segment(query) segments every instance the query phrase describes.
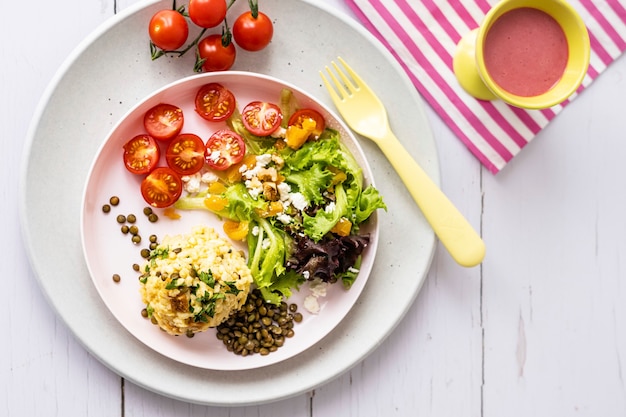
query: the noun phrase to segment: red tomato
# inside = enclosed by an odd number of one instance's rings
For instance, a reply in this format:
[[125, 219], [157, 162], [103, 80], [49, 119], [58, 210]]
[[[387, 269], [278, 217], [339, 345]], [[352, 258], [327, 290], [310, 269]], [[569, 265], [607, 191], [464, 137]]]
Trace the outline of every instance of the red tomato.
[[182, 181], [178, 175], [171, 169], [167, 167], [158, 167], [153, 170], [142, 182], [140, 187], [142, 196], [147, 203], [153, 207], [162, 208], [167, 207], [175, 203], [182, 193], [183, 186]]
[[242, 121], [247, 130], [253, 134], [259, 136], [268, 136], [277, 129], [280, 125], [283, 117], [280, 108], [276, 105], [268, 102], [254, 101], [245, 106], [242, 112]]
[[124, 151], [123, 155], [124, 165], [129, 172], [140, 175], [146, 174], [153, 170], [159, 161], [160, 155], [160, 151], [155, 139], [148, 135], [138, 135], [129, 140], [123, 147]]
[[170, 168], [180, 175], [191, 175], [196, 173], [203, 167], [205, 159], [205, 145], [201, 138], [194, 134], [181, 134], [171, 141], [166, 151], [166, 162]]
[[144, 127], [149, 134], [156, 139], [161, 140], [168, 140], [179, 134], [182, 129], [184, 122], [183, 110], [178, 107], [170, 104], [160, 103], [148, 110], [144, 116]]
[[216, 132], [210, 137], [206, 144], [206, 163], [212, 168], [220, 171], [228, 169], [231, 166], [240, 162], [243, 158], [246, 152], [246, 146], [244, 141], [240, 135], [228, 129], [224, 129]]
[[240, 15], [236, 20], [233, 26], [232, 31], [235, 42], [243, 49], [250, 51], [257, 51], [266, 47], [270, 42], [273, 36], [273, 25], [268, 16], [261, 12], [257, 12], [256, 18], [253, 12], [249, 11]]
[[188, 9], [188, 13], [191, 20], [197, 25], [204, 28], [212, 28], [218, 26], [225, 19], [227, 12], [227, 7], [226, 0], [189, 0]]
[[202, 70], [206, 72], [223, 71], [230, 69], [234, 63], [236, 56], [236, 50], [233, 43], [229, 42], [225, 45], [222, 39], [222, 36], [218, 34], [214, 34], [206, 37], [199, 42], [197, 46], [199, 57], [203, 62], [201, 66]]
[[201, 87], [198, 91], [195, 100], [195, 110], [201, 117], [207, 120], [216, 122], [225, 120], [233, 114], [236, 104], [235, 98], [232, 92], [220, 84], [216, 83], [210, 83]]
[[157, 47], [167, 51], [175, 50], [181, 47], [186, 41], [188, 36], [189, 30], [187, 21], [181, 13], [175, 10], [162, 10], [155, 13], [151, 19], [149, 25], [149, 35], [151, 40]]
[[290, 118], [288, 122], [288, 126], [295, 125], [302, 128], [302, 121], [307, 118], [315, 121], [316, 127], [313, 133], [314, 136], [318, 136], [324, 131], [325, 127], [325, 121], [323, 117], [320, 113], [313, 109], [305, 108], [307, 109], [301, 109], [295, 112]]

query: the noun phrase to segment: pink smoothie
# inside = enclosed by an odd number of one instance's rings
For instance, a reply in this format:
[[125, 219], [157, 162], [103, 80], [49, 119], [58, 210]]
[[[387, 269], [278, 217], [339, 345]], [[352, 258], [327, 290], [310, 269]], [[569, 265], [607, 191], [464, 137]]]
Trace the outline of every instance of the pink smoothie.
[[568, 59], [568, 47], [566, 38], [562, 29], [555, 19], [543, 11], [532, 8], [518, 8], [505, 13], [495, 21], [488, 31], [483, 44], [483, 53], [486, 69], [494, 81], [504, 90], [516, 95], [528, 97], [543, 94], [556, 84], [563, 75]]

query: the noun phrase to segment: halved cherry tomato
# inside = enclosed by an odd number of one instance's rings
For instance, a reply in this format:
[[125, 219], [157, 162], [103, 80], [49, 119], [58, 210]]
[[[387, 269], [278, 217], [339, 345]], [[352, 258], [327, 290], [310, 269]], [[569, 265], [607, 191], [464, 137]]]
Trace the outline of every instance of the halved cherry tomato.
[[199, 171], [203, 167], [205, 159], [205, 145], [202, 139], [196, 135], [186, 133], [178, 136], [171, 141], [167, 148], [165, 157], [168, 166], [180, 175], [192, 175]]
[[160, 150], [154, 138], [148, 135], [143, 134], [134, 137], [127, 142], [123, 147], [124, 151], [123, 156], [124, 164], [127, 170], [133, 174], [142, 175], [149, 173], [156, 167], [160, 157]]
[[168, 140], [179, 134], [182, 129], [184, 122], [184, 118], [182, 110], [177, 106], [164, 103], [160, 103], [148, 110], [144, 117], [144, 127], [149, 134], [156, 139], [161, 140]]
[[140, 187], [141, 193], [145, 201], [150, 205], [157, 208], [162, 208], [170, 206], [176, 202], [182, 193], [183, 187], [182, 181], [178, 175], [170, 167], [157, 167], [143, 180]]
[[197, 25], [203, 28], [212, 28], [218, 26], [225, 19], [227, 12], [227, 5], [225, 0], [189, 0], [188, 9], [188, 13], [191, 20]]
[[180, 48], [186, 41], [188, 37], [189, 30], [187, 21], [181, 13], [175, 10], [170, 9], [158, 11], [154, 14], [149, 23], [149, 35], [152, 43], [163, 50], [170, 51]]
[[223, 121], [232, 115], [235, 109], [236, 101], [232, 92], [222, 85], [217, 83], [210, 83], [201, 87], [198, 91], [195, 100], [195, 110], [201, 117], [209, 121]]
[[242, 121], [247, 130], [253, 134], [259, 136], [267, 136], [274, 132], [281, 124], [283, 116], [279, 107], [272, 103], [257, 101], [253, 101], [244, 107], [242, 114]]
[[318, 136], [324, 131], [325, 127], [325, 121], [322, 115], [318, 111], [309, 108], [305, 108], [296, 111], [289, 119], [288, 124], [290, 126], [294, 125], [302, 129], [304, 119], [312, 119], [316, 125], [314, 131], [311, 133], [315, 136]]
[[209, 138], [206, 144], [206, 161], [209, 166], [216, 170], [222, 171], [227, 169], [231, 166], [238, 163], [243, 159], [246, 152], [246, 146], [242, 137], [236, 133], [228, 129], [224, 129], [216, 132]]
[[268, 16], [261, 12], [256, 11], [256, 15], [253, 11], [247, 11], [240, 15], [236, 20], [233, 26], [232, 33], [236, 43], [243, 49], [250, 51], [258, 51], [266, 47], [270, 42], [273, 36], [273, 26], [272, 22]]
[[198, 43], [197, 48], [198, 56], [203, 62], [201, 66], [202, 70], [206, 72], [225, 71], [231, 68], [235, 61], [236, 57], [236, 50], [234, 44], [229, 40], [225, 41], [223, 36], [219, 34], [214, 34], [206, 37]]

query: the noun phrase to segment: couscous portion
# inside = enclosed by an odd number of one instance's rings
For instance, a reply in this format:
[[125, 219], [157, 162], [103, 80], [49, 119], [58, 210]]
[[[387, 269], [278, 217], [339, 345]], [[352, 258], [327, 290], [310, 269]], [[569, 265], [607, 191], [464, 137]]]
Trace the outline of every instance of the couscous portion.
[[253, 279], [242, 252], [235, 249], [230, 242], [220, 237], [214, 229], [204, 226], [195, 226], [189, 234], [183, 235], [165, 236], [146, 262], [140, 280], [140, 292], [149, 315], [160, 328], [173, 335], [191, 334], [204, 331], [221, 323], [234, 311], [239, 309], [246, 301]]

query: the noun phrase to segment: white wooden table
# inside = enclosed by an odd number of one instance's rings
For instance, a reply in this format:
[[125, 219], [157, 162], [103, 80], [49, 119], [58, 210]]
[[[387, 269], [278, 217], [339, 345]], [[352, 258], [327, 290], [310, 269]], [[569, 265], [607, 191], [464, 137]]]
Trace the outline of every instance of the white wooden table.
[[[1, 375], [0, 416], [315, 416], [511, 416], [626, 416], [626, 386], [623, 366], [626, 362], [626, 234], [626, 111], [622, 103], [626, 92], [626, 59], [619, 60], [570, 106], [501, 173], [494, 177], [478, 163], [429, 108], [428, 112], [439, 151], [443, 189], [483, 235], [489, 252], [481, 268], [460, 269], [440, 247], [421, 293], [393, 334], [371, 355], [347, 373], [313, 391], [288, 400], [257, 406], [226, 408], [188, 404], [157, 395], [119, 377], [84, 350], [53, 311], [38, 286], [22, 245], [16, 204], [24, 140], [34, 110], [47, 84], [68, 54], [95, 27], [136, 0], [70, 0], [61, 3], [38, 0], [25, 6], [5, 3], [1, 32], [0, 113], [3, 117], [2, 152], [2, 275], [4, 295], [0, 311], [5, 323], [0, 350]], [[341, 0], [323, 0], [351, 18], [350, 12]]]

